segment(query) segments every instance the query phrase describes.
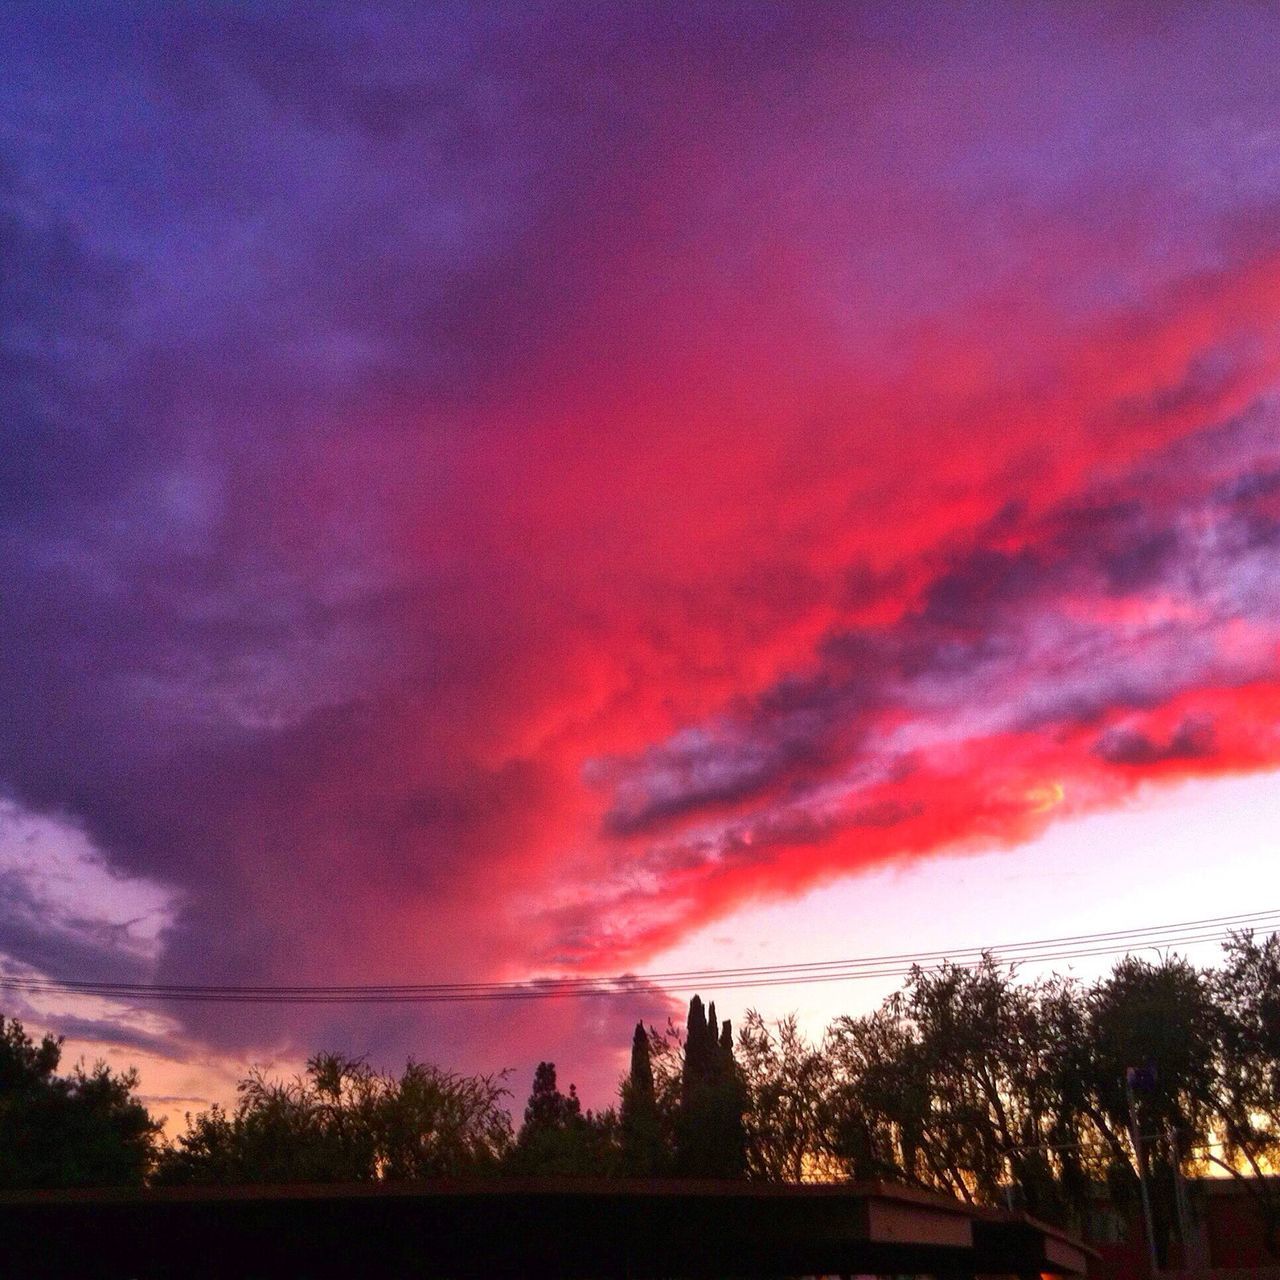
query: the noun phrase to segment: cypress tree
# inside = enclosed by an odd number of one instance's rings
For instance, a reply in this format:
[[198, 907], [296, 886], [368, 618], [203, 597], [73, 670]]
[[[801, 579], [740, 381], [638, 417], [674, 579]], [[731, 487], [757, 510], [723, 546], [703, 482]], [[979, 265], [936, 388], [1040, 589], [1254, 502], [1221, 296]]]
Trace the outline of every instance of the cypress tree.
[[709, 1066], [708, 1041], [708, 1027], [700, 997], [695, 994], [690, 1003], [687, 1021], [687, 1028], [681, 1084], [682, 1103], [688, 1103], [689, 1099], [697, 1093], [707, 1078]]
[[714, 1004], [709, 1008], [710, 1020], [704, 1013], [701, 999], [695, 995], [690, 1003], [681, 1086], [681, 1105], [677, 1125], [677, 1165], [680, 1172], [690, 1176], [725, 1178], [742, 1177], [745, 1171], [745, 1093], [733, 1055], [731, 1026], [727, 1019], [721, 1028], [716, 1026]]
[[629, 1079], [633, 1091], [640, 1097], [654, 1098], [654, 1085], [648, 1036], [643, 1022], [638, 1022], [634, 1031]]
[[648, 1036], [642, 1021], [636, 1025], [633, 1041], [630, 1072], [623, 1085], [621, 1107], [621, 1129], [624, 1171], [633, 1176], [648, 1176], [658, 1172], [662, 1163], [662, 1141]]

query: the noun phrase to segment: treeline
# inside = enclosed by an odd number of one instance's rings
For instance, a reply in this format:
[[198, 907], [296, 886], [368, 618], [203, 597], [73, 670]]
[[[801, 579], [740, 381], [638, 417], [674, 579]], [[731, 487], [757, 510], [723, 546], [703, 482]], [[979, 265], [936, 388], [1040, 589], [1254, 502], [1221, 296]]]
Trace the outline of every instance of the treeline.
[[630, 1069], [620, 1085], [619, 1105], [595, 1112], [583, 1108], [572, 1083], [562, 1093], [554, 1063], [539, 1063], [518, 1130], [508, 1114], [506, 1076], [461, 1076], [412, 1060], [399, 1077], [376, 1072], [364, 1061], [331, 1054], [315, 1055], [298, 1079], [271, 1079], [256, 1070], [239, 1084], [237, 1105], [229, 1111], [218, 1106], [189, 1119], [187, 1131], [158, 1152], [150, 1179], [157, 1184], [399, 1180], [449, 1175], [571, 1175], [608, 1177], [676, 1175], [731, 1178], [747, 1176], [747, 1119], [751, 1109], [747, 1077], [735, 1060], [731, 1027], [694, 997], [684, 1032], [635, 1029]]
[[1265, 1175], [1280, 1165], [1280, 938], [1233, 937], [1219, 965], [1202, 970], [1177, 957], [1121, 959], [1106, 977], [1088, 985], [1065, 977], [1025, 983], [990, 959], [975, 968], [918, 969], [875, 1013], [837, 1019], [817, 1041], [805, 1037], [792, 1017], [774, 1025], [749, 1012], [737, 1035], [695, 996], [684, 1028], [637, 1028], [616, 1106], [584, 1110], [572, 1085], [562, 1093], [554, 1064], [540, 1063], [518, 1129], [509, 1117], [506, 1077], [463, 1076], [412, 1061], [394, 1077], [338, 1054], [317, 1055], [298, 1079], [279, 1080], [254, 1072], [240, 1084], [237, 1104], [188, 1117], [187, 1131], [167, 1144], [135, 1096], [137, 1077], [99, 1068], [58, 1076], [58, 1042], [31, 1043], [17, 1023], [0, 1021], [0, 1186], [395, 1180], [447, 1175], [693, 1176], [783, 1181], [832, 1178], [893, 1181], [944, 1191], [971, 1202], [1015, 1206], [1060, 1223], [1078, 1226], [1090, 1202], [1103, 1195], [1122, 1207], [1136, 1203], [1138, 1183], [1133, 1125], [1139, 1131], [1160, 1241], [1176, 1230], [1176, 1175], [1218, 1172], [1242, 1177], [1274, 1249], [1280, 1241], [1280, 1190]]

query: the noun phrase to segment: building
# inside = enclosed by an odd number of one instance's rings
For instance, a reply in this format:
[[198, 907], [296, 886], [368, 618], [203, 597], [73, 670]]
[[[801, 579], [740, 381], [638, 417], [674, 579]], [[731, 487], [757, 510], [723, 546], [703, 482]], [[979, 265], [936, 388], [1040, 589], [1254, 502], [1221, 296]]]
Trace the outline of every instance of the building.
[[[1216, 1177], [1186, 1179], [1189, 1237], [1185, 1247], [1175, 1237], [1170, 1244], [1167, 1262], [1169, 1272], [1194, 1274], [1246, 1271], [1257, 1280], [1280, 1280], [1280, 1256], [1268, 1246], [1265, 1212], [1259, 1208], [1259, 1200], [1270, 1201], [1280, 1227], [1280, 1178], [1252, 1179]], [[1151, 1269], [1140, 1208], [1122, 1210], [1101, 1196], [1089, 1211], [1082, 1236], [1095, 1253], [1089, 1269], [1090, 1280], [1150, 1280]], [[1280, 1247], [1280, 1230], [1275, 1243]]]

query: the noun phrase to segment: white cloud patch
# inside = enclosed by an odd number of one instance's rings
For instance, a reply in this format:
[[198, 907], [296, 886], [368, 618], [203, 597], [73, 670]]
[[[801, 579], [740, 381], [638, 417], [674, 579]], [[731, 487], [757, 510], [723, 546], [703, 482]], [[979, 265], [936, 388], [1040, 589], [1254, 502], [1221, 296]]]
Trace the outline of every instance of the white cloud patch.
[[[158, 954], [164, 930], [172, 921], [176, 905], [174, 893], [152, 880], [124, 875], [107, 864], [82, 831], [70, 823], [30, 813], [11, 803], [0, 803], [0, 955], [8, 954], [53, 977], [93, 981], [125, 971], [144, 972]], [[96, 957], [111, 974], [86, 968]], [[39, 937], [44, 944], [34, 951], [21, 944]], [[61, 958], [69, 968], [55, 965]]]

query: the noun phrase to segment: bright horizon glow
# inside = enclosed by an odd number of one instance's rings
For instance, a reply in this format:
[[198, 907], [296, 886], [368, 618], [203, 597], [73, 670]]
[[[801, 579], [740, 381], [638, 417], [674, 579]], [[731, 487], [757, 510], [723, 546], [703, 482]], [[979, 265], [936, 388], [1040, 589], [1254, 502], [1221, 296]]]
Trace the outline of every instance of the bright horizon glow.
[[[788, 963], [989, 945], [995, 948], [1032, 939], [1099, 933], [1263, 910], [1280, 903], [1280, 877], [1258, 879], [1257, 872], [1280, 854], [1280, 773], [1186, 785], [1148, 794], [1121, 811], [1079, 818], [1050, 828], [1044, 835], [1018, 848], [892, 864], [813, 891], [787, 903], [754, 907], [701, 931], [655, 960], [654, 971], [773, 963], [784, 955]], [[795, 1011], [809, 1035], [818, 1035], [837, 1015], [868, 1013], [901, 984], [901, 979], [877, 979], [715, 993], [724, 1014], [756, 1007], [772, 1021]], [[1118, 955], [1016, 966], [1020, 978], [1032, 980], [1058, 971], [1090, 981], [1107, 973]], [[1177, 949], [1195, 964], [1210, 964], [1221, 954], [1218, 944], [1203, 943]], [[1205, 875], [1205, 851], [1211, 850], [1213, 875]], [[1098, 884], [1114, 883], [1115, 894], [1100, 895]]]

